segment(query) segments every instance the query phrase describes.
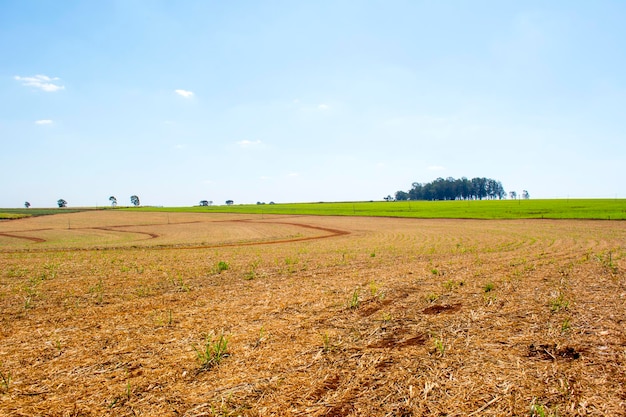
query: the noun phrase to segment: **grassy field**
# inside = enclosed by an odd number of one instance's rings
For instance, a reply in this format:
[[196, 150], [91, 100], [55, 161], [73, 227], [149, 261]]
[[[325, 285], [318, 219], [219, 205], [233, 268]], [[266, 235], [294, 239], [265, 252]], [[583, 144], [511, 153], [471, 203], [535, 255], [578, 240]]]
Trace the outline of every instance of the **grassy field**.
[[600, 199], [560, 200], [552, 199], [550, 200], [493, 200], [471, 201], [414, 201], [392, 202], [353, 202], [281, 204], [219, 206], [201, 207], [156, 208], [152, 207], [138, 208], [133, 210], [191, 212], [216, 212], [255, 214], [328, 215], [421, 218], [497, 219], [587, 219], [626, 220], [626, 199]]
[[28, 208], [30, 209], [22, 208], [0, 208], [0, 220], [5, 219], [11, 220], [16, 219], [28, 217], [35, 217], [56, 214], [69, 213], [73, 213], [88, 210], [95, 210], [91, 208]]
[[[222, 205], [203, 207], [196, 206], [192, 207], [120, 207], [116, 210], [124, 210], [156, 212], [265, 214], [300, 215], [362, 216], [383, 217], [485, 219], [579, 219], [626, 220], [626, 199], [549, 199], [547, 200], [493, 200], [471, 201], [414, 201], [392, 202], [349, 202], [236, 205], [228, 206]], [[0, 209], [0, 219], [8, 219], [97, 209], [91, 208], [50, 208], [48, 209]], [[111, 208], [103, 207], [96, 210], [106, 210]]]
[[476, 220], [212, 213], [187, 213], [105, 210], [58, 214], [0, 222], [0, 416], [10, 416], [442, 416], [622, 416], [625, 408], [626, 382], [626, 223], [589, 220]]

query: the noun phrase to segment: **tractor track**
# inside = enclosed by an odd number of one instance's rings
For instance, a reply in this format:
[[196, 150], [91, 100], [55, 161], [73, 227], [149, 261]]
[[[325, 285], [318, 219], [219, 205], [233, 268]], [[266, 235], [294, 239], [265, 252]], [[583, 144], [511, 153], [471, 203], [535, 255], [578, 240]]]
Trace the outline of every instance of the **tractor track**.
[[[285, 225], [326, 232], [327, 234], [319, 236], [312, 236], [258, 241], [208, 244], [170, 244], [139, 246], [135, 245], [115, 246], [72, 247], [62, 248], [25, 248], [0, 250], [0, 253], [29, 252], [58, 252], [116, 250], [123, 249], [157, 249], [161, 250], [168, 249], [206, 249], [228, 247], [240, 247], [291, 243], [331, 238], [350, 234], [350, 231], [301, 223], [274, 221], [258, 221], [247, 219], [220, 221], [218, 223], [241, 223]], [[165, 226], [161, 223], [153, 224], [103, 226], [91, 227], [74, 227], [70, 230], [98, 230], [119, 233], [133, 233], [147, 236], [146, 240], [155, 239], [163, 236], [157, 233], [132, 230], [119, 230], [123, 228], [153, 226]], [[36, 243], [44, 243], [48, 240], [38, 237], [13, 234], [19, 232], [0, 232], [0, 236], [26, 240]], [[167, 223], [172, 226], [185, 224], [206, 223], [199, 221]], [[22, 231], [31, 232], [57, 230], [53, 228], [44, 228]]]

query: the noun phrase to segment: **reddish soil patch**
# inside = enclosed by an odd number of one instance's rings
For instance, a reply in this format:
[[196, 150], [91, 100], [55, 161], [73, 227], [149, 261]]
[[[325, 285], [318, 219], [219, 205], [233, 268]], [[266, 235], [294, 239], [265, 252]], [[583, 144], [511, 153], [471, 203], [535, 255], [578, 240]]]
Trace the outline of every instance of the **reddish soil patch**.
[[461, 308], [462, 304], [460, 303], [449, 305], [435, 305], [428, 307], [422, 311], [422, 313], [432, 315], [436, 314], [447, 313], [458, 312]]
[[398, 340], [394, 335], [389, 335], [391, 336], [386, 337], [381, 340], [371, 344], [367, 347], [376, 349], [385, 348], [401, 348], [411, 346], [417, 346], [424, 345], [428, 338], [424, 335], [420, 335], [406, 339], [402, 340]]
[[570, 346], [559, 347], [555, 344], [543, 344], [536, 346], [532, 343], [529, 347], [529, 357], [538, 357], [545, 360], [555, 360], [559, 359], [572, 360], [579, 359], [581, 355], [579, 351], [574, 348]]

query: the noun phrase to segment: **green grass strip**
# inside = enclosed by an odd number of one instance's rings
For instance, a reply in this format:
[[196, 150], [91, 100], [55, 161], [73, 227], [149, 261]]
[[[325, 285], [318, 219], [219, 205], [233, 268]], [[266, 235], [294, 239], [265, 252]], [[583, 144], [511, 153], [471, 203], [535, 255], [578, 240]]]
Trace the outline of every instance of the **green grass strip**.
[[626, 199], [544, 199], [542, 200], [498, 200], [446, 201], [409, 201], [387, 202], [356, 202], [312, 203], [245, 205], [195, 207], [154, 207], [120, 208], [119, 210], [175, 212], [264, 214], [302, 215], [367, 216], [379, 217], [487, 219], [581, 219], [626, 220]]

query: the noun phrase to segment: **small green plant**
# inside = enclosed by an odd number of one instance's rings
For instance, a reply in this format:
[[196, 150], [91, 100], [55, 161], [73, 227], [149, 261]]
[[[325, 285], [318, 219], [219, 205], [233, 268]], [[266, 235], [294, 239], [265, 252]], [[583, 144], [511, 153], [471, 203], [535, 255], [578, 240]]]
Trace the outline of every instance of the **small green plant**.
[[490, 282], [486, 284], [485, 285], [483, 288], [484, 292], [487, 293], [493, 291], [495, 288], [495, 284], [492, 282]]
[[161, 327], [165, 326], [169, 327], [172, 326], [173, 322], [173, 314], [171, 309], [168, 309], [165, 313], [165, 315], [160, 314], [156, 315], [155, 320], [157, 326]]
[[104, 286], [102, 278], [100, 278], [97, 283], [93, 286], [89, 288], [89, 292], [95, 295], [96, 299], [96, 304], [102, 304], [103, 300], [104, 290]]
[[378, 284], [373, 280], [369, 282], [369, 286], [370, 294], [373, 298], [374, 297], [378, 294], [379, 288]]
[[204, 345], [201, 349], [194, 345], [193, 347], [196, 353], [198, 361], [200, 362], [201, 370], [207, 370], [218, 365], [224, 358], [228, 356], [228, 339], [225, 335], [221, 334], [219, 336], [207, 335]]
[[42, 275], [42, 280], [49, 279], [53, 279], [56, 277], [56, 273], [57, 265], [55, 264], [45, 264], [43, 268], [47, 271]]
[[562, 310], [567, 310], [569, 307], [569, 301], [565, 299], [563, 294], [559, 292], [559, 295], [555, 298], [550, 301], [550, 310], [554, 313], [558, 312]]
[[354, 310], [358, 308], [360, 303], [359, 298], [359, 288], [356, 288], [352, 294], [348, 301], [348, 309]]
[[453, 280], [449, 280], [443, 283], [444, 288], [448, 291], [451, 291], [455, 289], [457, 285], [457, 283]]
[[295, 273], [297, 270], [297, 265], [299, 262], [300, 261], [296, 258], [291, 258], [287, 257], [289, 258], [285, 258], [285, 264], [287, 267], [287, 271], [290, 273]]
[[497, 300], [497, 296], [492, 293], [487, 293], [483, 294], [483, 299], [486, 306], [490, 306], [494, 304]]
[[228, 263], [224, 261], [219, 261], [217, 265], [217, 272], [219, 273], [223, 273], [221, 272], [225, 271], [229, 270], [230, 267]]
[[391, 314], [391, 313], [386, 312], [382, 312], [381, 314], [381, 318], [382, 322], [386, 324], [387, 323], [391, 322], [391, 321], [393, 317]]
[[[2, 389], [2, 393], [6, 393], [9, 391], [11, 383], [12, 377], [11, 373], [7, 371], [8, 372], [4, 372], [1, 368], [0, 370], [0, 386]], [[3, 365], [0, 361], [0, 367]]]
[[175, 278], [172, 278], [171, 281], [175, 288], [180, 292], [188, 292], [190, 291], [190, 287], [185, 283], [183, 277], [179, 275]]
[[436, 336], [434, 337], [433, 338], [433, 343], [436, 351], [442, 356], [445, 354], [445, 346], [442, 338]]
[[431, 270], [431, 274], [437, 276], [441, 275], [439, 270], [435, 268], [432, 268]]
[[532, 404], [531, 402], [530, 411], [530, 417], [546, 417], [553, 416], [557, 417], [559, 413], [551, 414], [549, 408], [541, 404], [537, 404], [535, 399], [534, 398]]
[[564, 333], [570, 330], [571, 329], [571, 325], [570, 320], [571, 319], [568, 318], [564, 319], [561, 325], [561, 332]]
[[431, 292], [432, 293], [427, 294], [426, 296], [426, 300], [430, 303], [432, 303], [436, 301], [439, 297], [439, 295]]
[[245, 281], [246, 280], [253, 280], [257, 275], [257, 268], [260, 262], [258, 259], [251, 264], [250, 269], [244, 276]]
[[609, 251], [608, 253], [604, 253], [596, 256], [596, 258], [602, 265], [604, 269], [613, 274], [615, 274], [619, 271], [617, 266], [613, 261], [613, 259], [612, 252]]
[[374, 297], [379, 298], [377, 299], [382, 300], [385, 296], [385, 292], [381, 290], [379, 284], [373, 280], [369, 282], [369, 291], [371, 296]]
[[323, 353], [327, 353], [333, 350], [333, 348], [329, 334], [325, 332], [321, 334], [323, 345]]
[[265, 341], [269, 338], [269, 336], [267, 332], [264, 328], [263, 326], [262, 326], [259, 332], [259, 336], [255, 342], [254, 347], [258, 347], [259, 346]]
[[376, 253], [374, 252], [373, 251], [370, 255], [370, 257], [374, 258], [375, 256], [376, 258]]

